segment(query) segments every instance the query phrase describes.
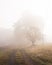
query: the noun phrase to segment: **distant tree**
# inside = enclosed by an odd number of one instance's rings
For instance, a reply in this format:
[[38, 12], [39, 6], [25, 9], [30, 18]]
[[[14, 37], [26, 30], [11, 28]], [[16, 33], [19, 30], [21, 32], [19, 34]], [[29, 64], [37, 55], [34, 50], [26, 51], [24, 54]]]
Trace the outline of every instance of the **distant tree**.
[[29, 30], [26, 30], [26, 34], [27, 40], [28, 38], [30, 42], [31, 40], [32, 46], [36, 45], [36, 41], [44, 40], [43, 39], [43, 37], [39, 29], [35, 27], [29, 27]]
[[[20, 39], [20, 36], [22, 36], [22, 38], [25, 34], [26, 39], [28, 39], [32, 44], [32, 46], [35, 46], [36, 45], [36, 41], [44, 40], [43, 39], [43, 35], [41, 33], [39, 28], [37, 27], [39, 26], [35, 26], [37, 21], [33, 19], [32, 20], [29, 16], [29, 20], [26, 16], [26, 18], [23, 18], [18, 21], [15, 25], [14, 27], [14, 31], [16, 39], [21, 40]], [[32, 24], [32, 21], [34, 23], [35, 21], [35, 25]], [[19, 38], [19, 39], [18, 39], [18, 38]]]

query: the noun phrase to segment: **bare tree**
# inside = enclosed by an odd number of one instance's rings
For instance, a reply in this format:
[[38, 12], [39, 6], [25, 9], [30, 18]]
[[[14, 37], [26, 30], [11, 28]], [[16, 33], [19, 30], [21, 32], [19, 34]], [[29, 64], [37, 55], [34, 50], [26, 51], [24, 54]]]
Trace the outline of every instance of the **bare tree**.
[[[39, 41], [43, 39], [43, 37], [38, 26], [36, 26], [37, 24], [36, 25], [37, 21], [33, 18], [32, 20], [29, 16], [29, 20], [28, 17], [24, 18], [23, 18], [18, 21], [15, 25], [15, 29], [14, 27], [15, 31], [14, 34], [15, 32], [15, 36], [17, 40], [17, 41], [21, 39], [21, 37], [22, 39], [24, 35], [25, 37], [25, 38], [29, 40], [32, 44], [32, 46], [35, 46], [36, 45], [36, 41]], [[32, 24], [35, 23], [34, 25]], [[40, 20], [39, 19], [39, 21], [40, 21]], [[22, 43], [22, 42], [21, 41], [21, 43]]]
[[29, 30], [26, 30], [26, 34], [27, 40], [28, 38], [31, 42], [33, 47], [34, 46], [36, 45], [36, 41], [39, 41], [43, 39], [41, 38], [43, 38], [41, 33], [39, 29], [35, 27], [29, 27]]

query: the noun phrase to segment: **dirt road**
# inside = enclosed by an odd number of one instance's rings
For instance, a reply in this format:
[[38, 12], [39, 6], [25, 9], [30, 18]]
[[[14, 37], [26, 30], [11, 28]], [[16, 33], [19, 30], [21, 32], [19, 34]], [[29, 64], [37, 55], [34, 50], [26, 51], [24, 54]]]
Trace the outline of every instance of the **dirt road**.
[[[22, 56], [22, 60], [24, 60], [24, 64], [22, 65], [40, 65], [38, 63], [33, 61], [30, 57], [25, 51], [26, 50], [20, 50], [20, 52]], [[15, 50], [13, 51], [12, 52], [10, 56], [9, 63], [9, 65], [19, 65], [17, 64], [16, 63], [16, 52], [18, 51]], [[23, 64], [18, 64], [21, 65]]]
[[24, 51], [26, 50], [21, 50], [22, 55], [26, 65], [39, 65], [39, 63], [33, 61], [29, 55]]
[[15, 62], [16, 59], [15, 56], [16, 56], [16, 52], [17, 51], [13, 50], [10, 55], [9, 61], [9, 65], [15, 65], [16, 60]]

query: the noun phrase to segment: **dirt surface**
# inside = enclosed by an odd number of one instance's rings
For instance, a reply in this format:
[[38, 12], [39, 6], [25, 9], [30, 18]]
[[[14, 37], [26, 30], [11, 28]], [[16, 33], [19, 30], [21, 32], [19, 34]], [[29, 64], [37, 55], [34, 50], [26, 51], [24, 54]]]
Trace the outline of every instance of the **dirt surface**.
[[15, 59], [16, 53], [16, 52], [17, 51], [13, 50], [10, 55], [9, 61], [9, 65], [15, 65], [16, 57]]
[[[20, 65], [39, 65], [39, 63], [35, 61], [33, 61], [31, 57], [27, 54], [25, 50], [20, 50], [21, 56], [22, 54], [22, 59], [24, 63], [22, 64], [17, 64]], [[16, 52], [18, 51], [15, 50], [11, 52], [13, 53], [10, 54], [9, 62], [9, 65], [17, 65], [16, 62]], [[18, 62], [17, 61], [17, 63], [18, 63]]]
[[20, 50], [21, 53], [23, 57], [25, 64], [26, 65], [39, 65], [39, 63], [35, 61], [36, 62], [33, 61], [31, 57], [27, 54], [25, 50]]

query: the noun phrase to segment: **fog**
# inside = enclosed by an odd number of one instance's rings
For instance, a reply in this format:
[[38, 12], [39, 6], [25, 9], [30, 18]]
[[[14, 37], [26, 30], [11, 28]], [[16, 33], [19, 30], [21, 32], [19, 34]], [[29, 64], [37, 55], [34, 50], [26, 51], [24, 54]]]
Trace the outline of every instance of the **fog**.
[[0, 47], [7, 46], [18, 48], [21, 48], [33, 46], [31, 45], [34, 44], [36, 45], [34, 46], [39, 45], [43, 43], [43, 32], [42, 34], [43, 30], [43, 18], [39, 16], [34, 16], [31, 14], [26, 14], [28, 13], [24, 14], [23, 14], [21, 18], [15, 23], [14, 22], [13, 28], [15, 29], [11, 30], [11, 29], [0, 28]]
[[34, 15], [40, 16], [44, 18], [45, 19], [44, 24], [44, 29], [43, 33], [45, 36], [45, 41], [52, 42], [52, 29], [51, 31], [52, 25], [52, 0], [0, 0], [0, 27], [8, 29], [13, 29], [13, 24], [15, 24], [15, 22], [19, 20], [22, 16], [21, 16], [23, 12], [28, 11], [29, 11], [28, 14], [30, 12]]
[[52, 0], [0, 0], [0, 65], [52, 65]]
[[13, 33], [14, 32], [9, 29], [1, 28], [0, 29], [0, 46], [5, 46], [9, 44], [10, 44], [10, 40], [8, 39], [11, 39]]

